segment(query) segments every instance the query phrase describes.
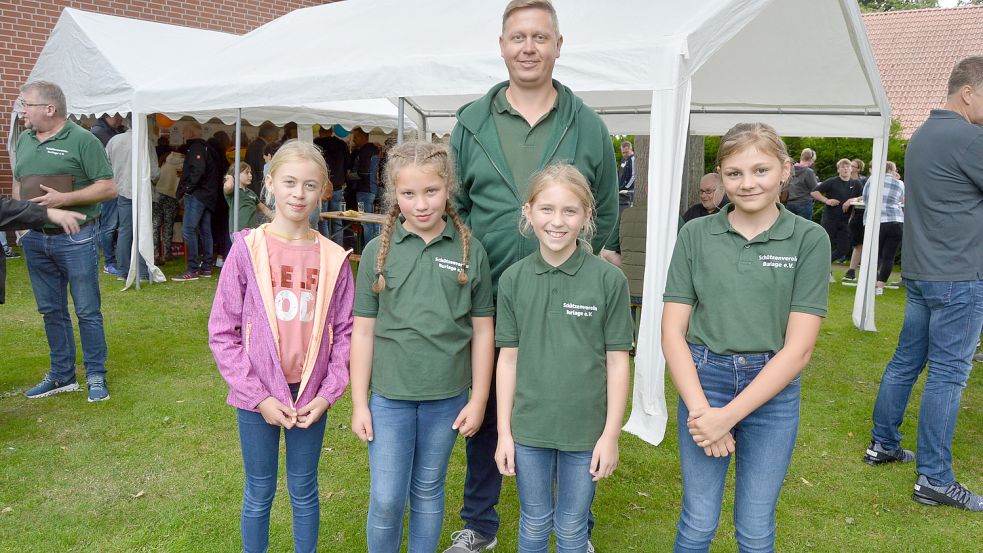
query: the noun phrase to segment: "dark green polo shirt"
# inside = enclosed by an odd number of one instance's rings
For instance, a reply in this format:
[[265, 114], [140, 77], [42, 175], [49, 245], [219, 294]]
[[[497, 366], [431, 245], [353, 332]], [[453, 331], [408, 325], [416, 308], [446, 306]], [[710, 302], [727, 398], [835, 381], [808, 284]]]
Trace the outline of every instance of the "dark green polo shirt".
[[390, 399], [405, 400], [434, 400], [455, 397], [471, 386], [471, 361], [472, 317], [492, 317], [494, 309], [490, 272], [486, 254], [479, 241], [471, 239], [467, 272], [469, 279], [463, 286], [457, 282], [462, 253], [459, 235], [449, 221], [442, 234], [426, 245], [419, 236], [405, 230], [400, 220], [393, 227], [390, 249], [383, 272], [387, 287], [378, 295], [370, 289], [375, 279], [375, 264], [382, 237], [374, 238], [363, 250], [356, 283], [354, 315], [376, 319], [371, 381], [372, 392]]
[[607, 351], [630, 351], [633, 335], [627, 280], [621, 271], [609, 263], [579, 248], [568, 260], [556, 268], [544, 262], [539, 250], [508, 268], [499, 279], [496, 342], [497, 347], [517, 347], [516, 389], [512, 417], [512, 432], [515, 441], [523, 445], [569, 451], [588, 451], [593, 449], [604, 428], [607, 412]]
[[[18, 180], [25, 176], [42, 175], [70, 175], [74, 177], [73, 189], [78, 190], [87, 187], [95, 181], [113, 178], [112, 168], [106, 152], [99, 139], [86, 130], [69, 120], [57, 134], [42, 143], [38, 141], [35, 130], [30, 129], [20, 134], [16, 148], [16, 164], [14, 168], [14, 178]], [[68, 206], [62, 208], [86, 214], [86, 224], [99, 216], [99, 202], [92, 204]], [[48, 224], [48, 228], [58, 226]]]
[[827, 307], [830, 243], [823, 227], [795, 215], [780, 206], [780, 214], [772, 227], [749, 241], [734, 230], [727, 217], [735, 206], [731, 204], [717, 214], [693, 220], [685, 224], [679, 232], [668, 273], [664, 301], [693, 305], [686, 339], [690, 342], [707, 346], [713, 352], [724, 355], [755, 352], [776, 352], [783, 348], [789, 313], [795, 311], [826, 317]]
[[559, 94], [552, 108], [531, 127], [523, 116], [511, 106], [506, 96], [507, 87], [503, 87], [496, 95], [493, 100], [492, 116], [495, 124], [501, 148], [522, 201], [527, 197], [530, 177], [541, 168], [544, 159], [551, 153], [545, 150], [556, 125], [556, 116]]

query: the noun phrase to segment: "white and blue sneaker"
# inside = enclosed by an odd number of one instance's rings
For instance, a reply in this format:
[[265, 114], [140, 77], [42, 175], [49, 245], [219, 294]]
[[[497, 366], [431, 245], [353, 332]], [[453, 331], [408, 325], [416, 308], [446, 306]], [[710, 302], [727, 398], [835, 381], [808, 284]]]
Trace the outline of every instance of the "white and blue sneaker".
[[94, 376], [92, 377], [87, 377], [88, 395], [88, 402], [95, 402], [108, 400], [110, 397], [108, 388], [104, 376]]
[[79, 386], [75, 378], [62, 382], [55, 381], [51, 377], [46, 375], [41, 382], [25, 392], [25, 396], [30, 399], [34, 399], [46, 397], [60, 393], [79, 391]]

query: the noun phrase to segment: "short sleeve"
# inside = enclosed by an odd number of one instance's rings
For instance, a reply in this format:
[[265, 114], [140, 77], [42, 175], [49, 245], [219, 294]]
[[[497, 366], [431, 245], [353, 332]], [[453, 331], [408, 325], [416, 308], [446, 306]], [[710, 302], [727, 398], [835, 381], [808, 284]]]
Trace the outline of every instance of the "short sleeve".
[[634, 332], [634, 327], [631, 315], [628, 285], [627, 278], [619, 272], [618, 274], [610, 274], [605, 277], [606, 289], [605, 316], [604, 327], [605, 347], [606, 351], [629, 351], [632, 347]]
[[496, 347], [519, 347], [519, 335], [516, 317], [514, 309], [514, 296], [513, 271], [508, 270], [499, 278], [497, 310], [495, 329], [495, 335]]
[[680, 303], [694, 306], [697, 300], [693, 279], [693, 272], [690, 248], [690, 241], [694, 225], [684, 225], [680, 231], [675, 244], [669, 267], [665, 292], [663, 298], [663, 302]]
[[833, 182], [833, 179], [827, 179], [818, 185], [816, 191], [820, 192], [825, 196], [829, 192]]
[[378, 314], [379, 298], [378, 294], [371, 289], [375, 279], [374, 269], [378, 250], [378, 240], [373, 240], [364, 248], [358, 269], [355, 290], [355, 299], [353, 312], [355, 316], [371, 318], [375, 318]]
[[471, 317], [477, 317], [495, 316], [495, 307], [490, 275], [490, 267], [485, 250], [476, 239], [472, 238], [473, 253], [472, 260], [477, 269], [471, 273]]
[[80, 160], [84, 174], [92, 181], [113, 179], [113, 170], [106, 150], [95, 136], [83, 130], [80, 130], [84, 135], [80, 141]]
[[790, 310], [824, 317], [827, 315], [828, 301], [830, 243], [824, 230], [816, 224], [807, 224], [807, 229], [801, 241], [792, 292]]

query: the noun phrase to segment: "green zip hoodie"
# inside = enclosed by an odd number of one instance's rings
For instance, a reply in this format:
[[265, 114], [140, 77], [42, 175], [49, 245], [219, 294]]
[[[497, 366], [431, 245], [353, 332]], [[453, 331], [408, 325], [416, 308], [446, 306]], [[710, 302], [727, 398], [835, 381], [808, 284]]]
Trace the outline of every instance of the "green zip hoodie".
[[[498, 91], [510, 84], [506, 81], [494, 86], [486, 95], [460, 108], [457, 113], [457, 123], [450, 137], [460, 188], [455, 203], [465, 221], [487, 252], [491, 270], [493, 286], [497, 289], [498, 279], [507, 267], [535, 251], [539, 245], [534, 236], [524, 237], [518, 232], [518, 221], [525, 198], [521, 198], [504, 156], [491, 112], [493, 100]], [[553, 85], [558, 92], [556, 124], [539, 165], [540, 169], [551, 163], [566, 162], [575, 165], [590, 184], [595, 200], [595, 219], [597, 230], [591, 244], [596, 254], [618, 230], [618, 185], [617, 166], [608, 129], [599, 116], [568, 88], [554, 80]]]

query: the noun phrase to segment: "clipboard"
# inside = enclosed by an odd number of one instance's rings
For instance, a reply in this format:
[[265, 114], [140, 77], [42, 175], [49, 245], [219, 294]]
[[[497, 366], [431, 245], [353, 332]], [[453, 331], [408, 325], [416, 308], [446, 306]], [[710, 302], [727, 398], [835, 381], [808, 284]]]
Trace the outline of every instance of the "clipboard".
[[47, 193], [40, 188], [42, 184], [61, 193], [73, 192], [74, 177], [71, 175], [30, 175], [19, 178], [20, 186], [20, 200], [31, 200]]

